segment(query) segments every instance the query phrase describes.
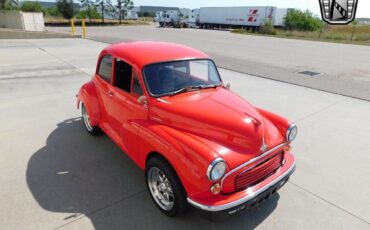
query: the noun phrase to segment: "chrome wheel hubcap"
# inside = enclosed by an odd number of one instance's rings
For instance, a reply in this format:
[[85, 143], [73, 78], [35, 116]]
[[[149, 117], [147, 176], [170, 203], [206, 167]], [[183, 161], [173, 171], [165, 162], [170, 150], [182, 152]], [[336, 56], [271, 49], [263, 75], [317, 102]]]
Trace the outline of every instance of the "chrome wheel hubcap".
[[151, 193], [154, 199], [159, 206], [163, 209], [167, 211], [172, 209], [174, 205], [174, 196], [172, 188], [168, 179], [164, 173], [158, 168], [157, 167], [153, 167], [149, 169], [148, 174], [148, 185]]
[[90, 124], [90, 119], [85, 107], [86, 106], [82, 106], [82, 114], [84, 122], [85, 125], [88, 130], [90, 131], [92, 130], [92, 126]]

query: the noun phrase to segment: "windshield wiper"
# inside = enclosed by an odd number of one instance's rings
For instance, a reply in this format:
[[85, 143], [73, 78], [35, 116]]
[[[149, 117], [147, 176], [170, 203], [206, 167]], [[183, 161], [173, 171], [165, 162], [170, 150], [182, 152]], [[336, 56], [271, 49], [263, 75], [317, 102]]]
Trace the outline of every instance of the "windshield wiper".
[[188, 92], [194, 90], [199, 89], [214, 88], [220, 86], [220, 84], [214, 84], [210, 85], [202, 85], [194, 86], [190, 86], [179, 88], [180, 89], [173, 91], [171, 94], [170, 92], [170, 96], [173, 96], [184, 92]]
[[184, 92], [186, 92], [190, 89], [188, 87], [185, 87], [181, 88], [175, 91], [171, 92], [169, 96], [173, 96]]
[[213, 84], [209, 85], [205, 85], [193, 86], [193, 88], [204, 89], [211, 88], [215, 88], [221, 85], [219, 84]]

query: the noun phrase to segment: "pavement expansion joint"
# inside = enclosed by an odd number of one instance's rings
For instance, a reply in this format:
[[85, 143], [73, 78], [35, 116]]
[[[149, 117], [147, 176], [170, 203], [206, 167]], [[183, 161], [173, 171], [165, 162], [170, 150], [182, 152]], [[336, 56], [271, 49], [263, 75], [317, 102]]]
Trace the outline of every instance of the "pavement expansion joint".
[[64, 224], [54, 228], [54, 230], [59, 229], [66, 226], [70, 224], [87, 216], [89, 216], [116, 205], [129, 199], [130, 199], [147, 191], [148, 190], [144, 189], [125, 197], [124, 197], [121, 199], [115, 201], [100, 208], [98, 208], [92, 211], [85, 214], [79, 215], [74, 214], [77, 218], [68, 222]]
[[309, 114], [303, 117], [298, 119], [295, 121], [293, 122], [297, 123], [302, 121], [319, 113], [324, 111], [328, 109], [344, 102], [345, 101], [349, 100], [349, 98], [348, 97], [344, 96], [345, 97], [347, 98], [345, 98], [343, 99], [333, 103], [320, 109]]
[[348, 214], [361, 221], [370, 225], [370, 222], [349, 211], [330, 201], [322, 197], [321, 196], [314, 193], [291, 181], [288, 181], [288, 183], [308, 193], [313, 196], [330, 205]]
[[87, 72], [75, 65], [74, 65], [71, 63], [51, 53], [41, 47], [38, 46], [32, 43], [30, 43], [32, 46], [37, 48], [41, 50], [50, 56], [53, 57], [58, 60], [76, 69], [82, 73], [87, 75], [90, 76], [90, 73]]

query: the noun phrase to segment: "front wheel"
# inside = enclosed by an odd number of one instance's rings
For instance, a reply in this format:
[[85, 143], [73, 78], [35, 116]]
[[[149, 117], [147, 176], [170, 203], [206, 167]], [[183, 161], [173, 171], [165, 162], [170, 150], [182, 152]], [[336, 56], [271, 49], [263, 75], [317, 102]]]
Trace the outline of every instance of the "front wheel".
[[94, 135], [100, 134], [99, 133], [99, 127], [95, 126], [92, 126], [90, 122], [90, 117], [86, 108], [84, 104], [81, 105], [82, 115], [83, 121], [85, 128], [89, 134]]
[[159, 209], [165, 214], [171, 217], [177, 216], [183, 213], [187, 206], [186, 193], [178, 177], [173, 169], [169, 163], [162, 158], [156, 157], [149, 159], [147, 164], [146, 171], [146, 179], [149, 191], [153, 200]]

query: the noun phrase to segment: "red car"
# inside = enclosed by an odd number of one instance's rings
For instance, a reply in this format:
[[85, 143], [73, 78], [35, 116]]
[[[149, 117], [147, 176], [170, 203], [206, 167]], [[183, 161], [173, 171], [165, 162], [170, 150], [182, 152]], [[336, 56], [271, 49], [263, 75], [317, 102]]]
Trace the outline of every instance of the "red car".
[[209, 56], [199, 51], [182, 45], [158, 42], [135, 42], [110, 45], [102, 51], [99, 57], [95, 74], [92, 79], [81, 87], [77, 96], [77, 103], [82, 112], [83, 120], [87, 131], [94, 136], [102, 129], [145, 173], [148, 189], [155, 203], [161, 211], [169, 216], [176, 216], [183, 212], [189, 204], [204, 211], [230, 214], [253, 207], [269, 197], [288, 181], [295, 168], [295, 160], [290, 151], [290, 144], [296, 137], [297, 127], [288, 120], [265, 110], [255, 107], [231, 91], [223, 83], [215, 64]]

